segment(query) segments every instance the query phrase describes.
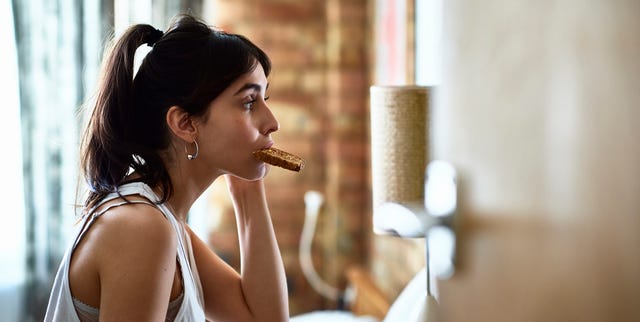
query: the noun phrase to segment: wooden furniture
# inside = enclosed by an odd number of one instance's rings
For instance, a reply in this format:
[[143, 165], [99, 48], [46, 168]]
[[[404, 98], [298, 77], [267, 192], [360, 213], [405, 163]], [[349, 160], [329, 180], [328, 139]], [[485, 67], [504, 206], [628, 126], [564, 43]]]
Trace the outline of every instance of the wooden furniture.
[[346, 274], [349, 285], [350, 291], [353, 295], [349, 304], [349, 308], [354, 315], [359, 316], [366, 315], [374, 317], [382, 321], [388, 312], [390, 305], [389, 301], [375, 283], [369, 272], [359, 266], [353, 266], [347, 269]]

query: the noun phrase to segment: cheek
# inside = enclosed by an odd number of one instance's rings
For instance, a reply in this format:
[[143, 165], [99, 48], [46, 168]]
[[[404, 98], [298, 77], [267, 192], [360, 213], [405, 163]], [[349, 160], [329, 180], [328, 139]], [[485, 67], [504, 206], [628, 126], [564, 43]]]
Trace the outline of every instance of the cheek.
[[221, 152], [229, 158], [239, 162], [244, 159], [248, 158], [256, 147], [256, 143], [259, 138], [258, 133], [252, 125], [245, 120], [236, 118], [226, 118], [212, 124], [211, 130], [208, 134], [209, 139], [216, 142], [212, 144], [213, 151], [210, 151], [215, 155], [221, 155]]
[[224, 125], [225, 130], [224, 131], [226, 137], [231, 144], [240, 145], [236, 147], [238, 147], [246, 145], [250, 145], [257, 140], [258, 134], [254, 127], [247, 121], [242, 119], [233, 119]]
[[[259, 147], [257, 131], [254, 130], [244, 122], [235, 122], [226, 124], [224, 134], [224, 138], [218, 137], [217, 153], [214, 153], [216, 159], [215, 163], [225, 171], [248, 180], [255, 180], [263, 177], [268, 173], [268, 168], [264, 163], [257, 160], [253, 157], [253, 152]], [[219, 152], [224, 151], [224, 153]]]

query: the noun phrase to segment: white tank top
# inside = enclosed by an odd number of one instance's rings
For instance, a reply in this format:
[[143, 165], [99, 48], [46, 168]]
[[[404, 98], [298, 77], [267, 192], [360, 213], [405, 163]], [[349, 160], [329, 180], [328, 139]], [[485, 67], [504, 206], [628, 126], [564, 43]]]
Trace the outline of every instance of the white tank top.
[[[169, 209], [163, 203], [156, 206], [170, 222], [177, 236], [177, 255], [182, 275], [183, 293], [182, 303], [174, 321], [181, 322], [200, 322], [205, 321], [202, 290], [195, 263], [189, 235], [179, 223]], [[44, 322], [81, 322], [75, 308], [69, 285], [69, 272], [71, 255], [81, 239], [94, 221], [107, 210], [122, 204], [117, 203], [98, 213], [94, 213], [94, 210], [104, 203], [119, 197], [115, 192], [106, 197], [87, 214], [77, 229], [71, 244], [66, 251], [58, 270], [51, 293]], [[120, 194], [124, 196], [138, 194], [156, 204], [160, 199], [147, 184], [139, 182], [125, 184], [119, 188]]]

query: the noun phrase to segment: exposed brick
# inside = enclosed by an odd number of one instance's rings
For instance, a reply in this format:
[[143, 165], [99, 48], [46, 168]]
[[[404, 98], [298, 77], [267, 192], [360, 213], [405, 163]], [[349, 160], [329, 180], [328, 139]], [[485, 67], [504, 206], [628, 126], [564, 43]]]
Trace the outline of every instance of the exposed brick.
[[270, 86], [268, 91], [272, 97], [272, 101], [269, 101], [270, 105], [273, 104], [274, 94], [277, 94], [287, 90], [295, 89], [299, 87], [300, 79], [300, 73], [299, 69], [286, 66], [273, 66], [275, 67], [272, 71], [269, 77]]
[[[239, 1], [229, 0], [216, 0], [215, 12], [212, 13], [213, 15], [210, 20], [215, 26], [222, 27], [223, 25], [230, 26], [234, 21], [247, 19], [246, 18], [248, 11], [246, 5]], [[228, 30], [230, 28], [222, 28]]]
[[255, 14], [262, 18], [267, 19], [283, 21], [303, 21], [320, 17], [324, 17], [324, 12], [323, 3], [319, 1], [257, 1], [253, 6]]
[[368, 122], [367, 124], [368, 119], [362, 114], [359, 113], [354, 115], [350, 114], [336, 114], [332, 115], [330, 126], [331, 135], [334, 137], [339, 139], [344, 138], [355, 138], [360, 137], [364, 138], [366, 136], [368, 129]]
[[[310, 136], [320, 131], [319, 119], [313, 117], [314, 115], [313, 111], [309, 107], [309, 106], [293, 104], [283, 100], [273, 98], [275, 99], [270, 100], [269, 105], [281, 125], [279, 131], [276, 132], [278, 136], [282, 134], [294, 135], [298, 137], [306, 135]], [[305, 152], [309, 150], [308, 147], [304, 147]], [[300, 142], [296, 148], [300, 148]]]
[[289, 47], [310, 48], [310, 47], [323, 49], [325, 46], [324, 42], [326, 38], [326, 27], [324, 19], [320, 18], [316, 20], [307, 20], [300, 22], [290, 22], [278, 20], [268, 21], [262, 20], [262, 28], [254, 30], [251, 33], [264, 45], [268, 52], [270, 49], [284, 46]]
[[[313, 260], [319, 273], [329, 283], [343, 288], [345, 284], [344, 270], [351, 264], [365, 265], [370, 227], [370, 194], [368, 112], [368, 57], [365, 52], [369, 45], [367, 30], [368, 1], [364, 0], [259, 0], [219, 0], [215, 23], [226, 30], [245, 35], [267, 52], [273, 63], [273, 70], [270, 76], [269, 105], [281, 124], [281, 129], [272, 135], [277, 146], [301, 156], [308, 162], [301, 174], [273, 168], [265, 180], [272, 218], [290, 285], [290, 309], [292, 314], [335, 307], [335, 303], [324, 299], [312, 289], [302, 273], [298, 259], [298, 245], [304, 219], [304, 193], [312, 188], [325, 194], [325, 204], [318, 219], [317, 229], [313, 244]], [[233, 212], [227, 207], [216, 232], [212, 232], [210, 242], [235, 268], [239, 268], [239, 255]], [[213, 192], [212, 202], [229, 202], [219, 196], [227, 192], [219, 189]]]
[[293, 230], [287, 225], [283, 226], [275, 226], [274, 228], [277, 238], [280, 247], [288, 247], [297, 248], [299, 244], [300, 238], [301, 230], [297, 229]]
[[314, 59], [316, 58], [315, 52], [309, 48], [293, 47], [286, 47], [282, 46], [278, 47], [270, 48], [268, 53], [275, 67], [276, 66], [286, 66], [291, 67], [304, 68], [315, 63]]
[[316, 69], [318, 70], [311, 70], [302, 74], [301, 77], [301, 86], [304, 91], [309, 93], [319, 95], [323, 94], [326, 89], [325, 82], [326, 78], [326, 74], [324, 70]]
[[338, 69], [333, 69], [327, 72], [328, 89], [337, 94], [347, 96], [358, 96], [362, 101], [362, 95], [367, 93], [369, 85], [367, 79], [367, 75], [363, 74], [360, 69], [353, 69], [342, 68]]

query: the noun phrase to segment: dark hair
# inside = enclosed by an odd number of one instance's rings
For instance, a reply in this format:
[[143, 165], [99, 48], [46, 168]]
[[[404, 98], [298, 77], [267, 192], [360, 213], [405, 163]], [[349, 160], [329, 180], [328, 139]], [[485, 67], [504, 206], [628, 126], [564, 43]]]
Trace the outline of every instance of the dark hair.
[[[141, 181], [152, 187], [160, 186], [162, 193], [161, 202], [168, 200], [174, 189], [160, 153], [169, 146], [169, 131], [165, 118], [170, 106], [179, 106], [193, 116], [205, 116], [208, 105], [236, 79], [261, 64], [268, 77], [271, 67], [270, 61], [265, 53], [245, 37], [214, 29], [192, 16], [182, 15], [175, 18], [165, 34], [146, 24], [140, 24], [130, 27], [115, 43], [103, 64], [102, 77], [98, 88], [95, 104], [83, 140], [81, 167], [90, 190], [84, 206], [92, 206], [110, 193], [117, 192], [132, 168], [140, 177], [135, 181]], [[152, 49], [143, 60], [134, 79], [134, 56], [137, 48], [144, 44], [152, 45]]]

